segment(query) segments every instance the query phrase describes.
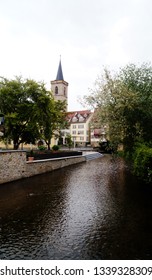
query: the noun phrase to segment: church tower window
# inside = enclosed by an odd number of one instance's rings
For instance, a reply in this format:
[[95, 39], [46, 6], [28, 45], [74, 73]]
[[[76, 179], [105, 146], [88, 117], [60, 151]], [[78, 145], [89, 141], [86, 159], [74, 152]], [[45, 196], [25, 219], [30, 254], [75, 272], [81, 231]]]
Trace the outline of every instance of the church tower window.
[[58, 94], [58, 87], [56, 85], [55, 90], [55, 94]]
[[66, 88], [64, 86], [64, 96], [66, 96]]

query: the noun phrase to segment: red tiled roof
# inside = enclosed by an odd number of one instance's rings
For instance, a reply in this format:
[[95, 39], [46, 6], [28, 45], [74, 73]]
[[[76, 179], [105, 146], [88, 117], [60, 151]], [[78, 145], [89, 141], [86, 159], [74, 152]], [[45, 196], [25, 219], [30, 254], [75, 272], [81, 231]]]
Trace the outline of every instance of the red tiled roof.
[[77, 111], [67, 112], [67, 118], [69, 122], [72, 122], [72, 120], [75, 116], [76, 117], [78, 122], [79, 122], [79, 117], [83, 117], [85, 120], [92, 114], [90, 110], [80, 110], [82, 111]]

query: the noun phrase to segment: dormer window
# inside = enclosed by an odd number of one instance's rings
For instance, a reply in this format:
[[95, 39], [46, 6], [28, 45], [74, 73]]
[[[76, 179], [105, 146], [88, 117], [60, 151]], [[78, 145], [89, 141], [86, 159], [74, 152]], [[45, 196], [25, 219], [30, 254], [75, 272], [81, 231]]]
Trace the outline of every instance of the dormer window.
[[58, 94], [58, 87], [56, 85], [55, 90], [55, 94]]
[[72, 121], [75, 122], [77, 122], [77, 118], [75, 117], [73, 117]]
[[80, 120], [81, 122], [85, 120], [84, 119], [81, 115], [79, 118], [79, 122]]

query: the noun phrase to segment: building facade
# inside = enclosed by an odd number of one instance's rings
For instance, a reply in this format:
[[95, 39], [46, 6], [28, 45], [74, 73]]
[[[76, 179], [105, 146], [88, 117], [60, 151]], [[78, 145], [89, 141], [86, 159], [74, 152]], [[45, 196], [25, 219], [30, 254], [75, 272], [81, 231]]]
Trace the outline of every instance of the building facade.
[[70, 134], [75, 147], [79, 146], [80, 147], [84, 147], [88, 144], [90, 143], [90, 123], [92, 116], [92, 112], [89, 110], [83, 110], [79, 111], [67, 112], [67, 122], [69, 126], [69, 128], [65, 130], [62, 130], [63, 143], [65, 144], [66, 142], [66, 137], [69, 133]]
[[99, 128], [91, 127], [90, 130], [90, 138], [91, 146], [94, 147], [98, 147], [100, 142], [105, 142], [107, 141], [106, 136], [106, 127]]

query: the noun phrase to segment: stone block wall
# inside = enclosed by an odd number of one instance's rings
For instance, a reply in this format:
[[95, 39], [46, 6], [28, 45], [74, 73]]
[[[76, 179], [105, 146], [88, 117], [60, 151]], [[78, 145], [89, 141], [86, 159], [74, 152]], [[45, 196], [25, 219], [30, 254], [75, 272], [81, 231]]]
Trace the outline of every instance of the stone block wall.
[[26, 152], [24, 151], [15, 151], [9, 150], [11, 151], [0, 151], [0, 184], [11, 181], [19, 179], [25, 177], [26, 165]]
[[56, 169], [58, 169], [71, 165], [86, 161], [85, 157], [81, 156], [74, 156], [76, 157], [58, 158], [56, 159], [40, 160], [30, 162], [27, 162], [26, 171], [26, 177], [34, 176], [35, 175], [44, 173], [52, 171]]
[[17, 180], [22, 178], [29, 177], [40, 174], [44, 173], [67, 166], [75, 164], [86, 161], [85, 157], [83, 156], [68, 157], [64, 158], [53, 159], [41, 160], [37, 160], [30, 162], [31, 161], [26, 161], [26, 152], [24, 151], [0, 151], [0, 184], [5, 183], [11, 181]]

